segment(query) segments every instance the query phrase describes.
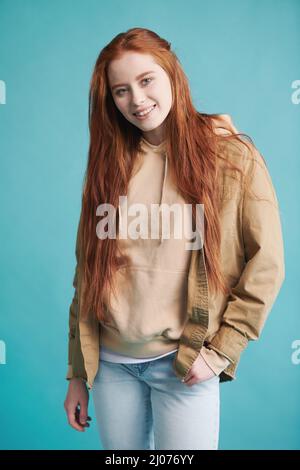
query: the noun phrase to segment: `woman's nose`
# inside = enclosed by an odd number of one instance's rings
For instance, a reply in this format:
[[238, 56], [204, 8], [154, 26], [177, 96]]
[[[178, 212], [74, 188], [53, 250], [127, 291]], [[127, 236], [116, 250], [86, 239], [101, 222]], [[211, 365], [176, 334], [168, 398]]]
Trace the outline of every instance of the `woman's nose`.
[[139, 106], [145, 102], [145, 97], [143, 91], [137, 89], [132, 91], [132, 104], [135, 106]]

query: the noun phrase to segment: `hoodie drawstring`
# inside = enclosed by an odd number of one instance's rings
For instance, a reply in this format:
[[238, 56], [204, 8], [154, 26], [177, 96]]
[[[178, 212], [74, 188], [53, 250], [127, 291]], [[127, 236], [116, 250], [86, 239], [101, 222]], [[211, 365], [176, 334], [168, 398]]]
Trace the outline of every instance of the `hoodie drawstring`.
[[164, 176], [161, 193], [159, 208], [160, 218], [160, 244], [162, 244], [162, 238], [163, 226], [162, 207], [161, 209], [162, 204], [164, 191], [167, 174], [168, 166], [168, 160], [166, 152], [164, 155], [165, 159], [164, 172]]

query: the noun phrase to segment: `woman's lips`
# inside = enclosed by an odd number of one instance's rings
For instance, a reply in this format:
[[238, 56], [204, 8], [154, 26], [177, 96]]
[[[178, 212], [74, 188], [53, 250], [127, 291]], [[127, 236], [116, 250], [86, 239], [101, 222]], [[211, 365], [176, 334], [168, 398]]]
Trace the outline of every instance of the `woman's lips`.
[[142, 116], [139, 116], [135, 114], [133, 115], [139, 120], [143, 120], [145, 119], [152, 114], [153, 110], [156, 108], [156, 104], [155, 106], [154, 104], [151, 110], [152, 111], [146, 112], [148, 113]]

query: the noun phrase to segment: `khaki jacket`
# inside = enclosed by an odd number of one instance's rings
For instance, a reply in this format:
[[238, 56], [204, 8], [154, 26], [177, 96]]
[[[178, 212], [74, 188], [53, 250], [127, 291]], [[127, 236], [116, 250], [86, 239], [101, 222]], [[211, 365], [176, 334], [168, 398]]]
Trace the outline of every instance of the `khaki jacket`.
[[[187, 322], [179, 341], [179, 348], [173, 363], [174, 372], [180, 380], [185, 377], [196, 359], [203, 345], [218, 352], [229, 360], [230, 364], [220, 375], [220, 382], [229, 381], [234, 379], [242, 351], [247, 347], [249, 341], [258, 339], [283, 282], [285, 274], [283, 242], [278, 202], [271, 179], [263, 158], [253, 146], [251, 151], [241, 144], [225, 141], [220, 146], [221, 154], [243, 170], [250, 184], [250, 192], [243, 187], [239, 178], [233, 178], [220, 162], [219, 183], [222, 189], [222, 198], [220, 211], [221, 231], [221, 266], [231, 289], [230, 295], [226, 297], [223, 293], [209, 294], [203, 249], [192, 251], [188, 280], [187, 307]], [[80, 317], [80, 305], [81, 275], [78, 228], [76, 244], [76, 268], [73, 284], [75, 291], [69, 311], [69, 327], [68, 370], [66, 378], [80, 377], [86, 380], [88, 388], [92, 388], [94, 379], [100, 366], [99, 349], [100, 323], [94, 319], [84, 320]]]

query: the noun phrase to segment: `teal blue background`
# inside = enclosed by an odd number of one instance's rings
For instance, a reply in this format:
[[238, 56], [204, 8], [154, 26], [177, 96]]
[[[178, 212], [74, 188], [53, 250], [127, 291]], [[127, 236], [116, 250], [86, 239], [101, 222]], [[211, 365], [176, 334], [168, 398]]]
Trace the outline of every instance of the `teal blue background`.
[[[75, 237], [79, 214], [81, 189], [88, 148], [87, 112], [89, 81], [98, 52], [117, 34], [135, 26], [150, 28], [170, 41], [186, 72], [197, 109], [207, 112], [229, 113], [238, 129], [250, 135], [266, 159], [280, 203], [286, 255], [286, 279], [259, 341], [250, 344], [242, 356], [236, 381], [222, 385], [220, 449], [300, 449], [300, 366], [292, 363], [292, 341], [300, 339], [299, 290], [298, 272], [300, 257], [299, 247], [300, 105], [291, 103], [292, 82], [300, 78], [300, 1], [257, 0], [171, 1], [153, 0], [149, 2], [132, 1], [60, 0], [0, 0], [0, 79], [6, 82], [6, 105], [0, 105], [1, 243], [1, 299], [0, 339], [6, 343], [6, 364], [0, 365], [0, 417], [1, 429], [0, 448], [5, 449], [98, 449], [99, 444], [95, 420], [87, 433], [78, 433], [67, 425], [63, 404], [66, 390], [68, 311], [73, 294], [72, 282], [75, 265]], [[94, 409], [90, 401], [90, 413], [94, 419]]]

